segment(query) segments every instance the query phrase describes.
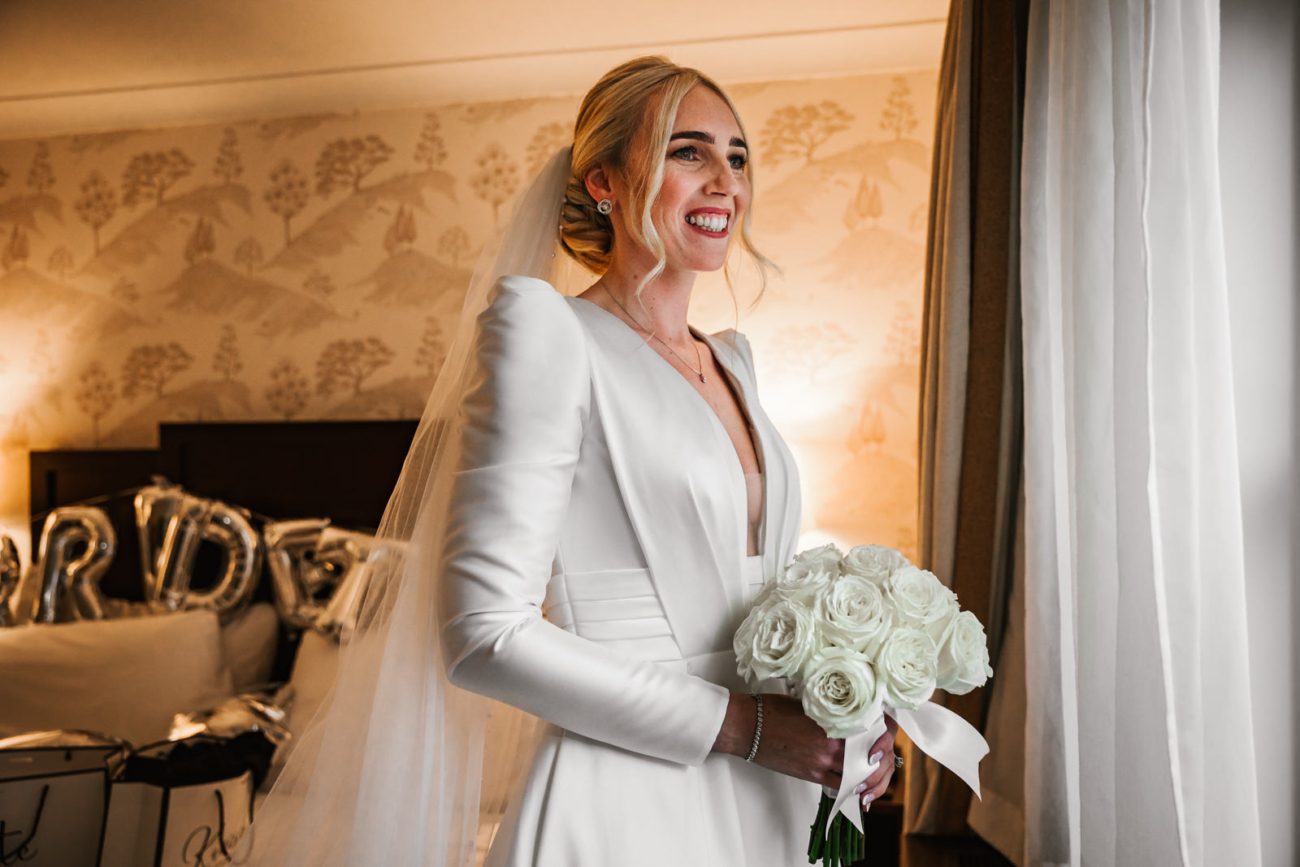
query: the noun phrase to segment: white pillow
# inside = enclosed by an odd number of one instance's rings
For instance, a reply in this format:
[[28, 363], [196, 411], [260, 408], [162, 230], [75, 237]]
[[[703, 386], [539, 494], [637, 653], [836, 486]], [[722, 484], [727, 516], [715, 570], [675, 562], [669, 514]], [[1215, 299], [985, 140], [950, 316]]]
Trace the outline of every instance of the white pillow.
[[224, 661], [231, 671], [234, 692], [239, 693], [253, 687], [264, 685], [270, 679], [276, 653], [279, 629], [279, 619], [275, 609], [269, 602], [258, 602], [249, 606], [221, 628], [221, 637]]
[[0, 736], [49, 729], [82, 729], [123, 738], [138, 746], [167, 738], [174, 714], [208, 708], [233, 694], [230, 672], [223, 663], [220, 629], [216, 615], [208, 610], [172, 614], [61, 624], [36, 624], [0, 629]]
[[333, 686], [336, 679], [340, 646], [331, 639], [309, 629], [303, 633], [295, 659], [290, 681], [294, 689], [294, 699], [289, 711], [287, 725], [295, 740], [300, 740], [303, 733]]
[[286, 725], [292, 735], [275, 753], [270, 771], [261, 788], [263, 792], [268, 792], [284, 768], [294, 747], [301, 741], [308, 725], [333, 687], [337, 672], [340, 646], [331, 639], [308, 628], [301, 637], [290, 680], [293, 691], [293, 699], [288, 711]]

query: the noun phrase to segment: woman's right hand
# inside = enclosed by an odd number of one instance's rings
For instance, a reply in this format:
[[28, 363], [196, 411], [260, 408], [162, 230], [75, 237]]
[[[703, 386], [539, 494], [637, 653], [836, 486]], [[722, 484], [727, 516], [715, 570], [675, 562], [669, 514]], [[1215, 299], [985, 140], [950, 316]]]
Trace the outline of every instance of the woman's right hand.
[[[764, 694], [763, 727], [754, 763], [783, 774], [837, 789], [840, 785], [844, 753], [844, 739], [827, 737], [825, 731], [805, 713], [799, 699], [777, 694]], [[752, 696], [732, 691], [722, 727], [714, 744], [714, 752], [723, 752], [744, 758], [750, 753], [757, 717], [757, 704]]]

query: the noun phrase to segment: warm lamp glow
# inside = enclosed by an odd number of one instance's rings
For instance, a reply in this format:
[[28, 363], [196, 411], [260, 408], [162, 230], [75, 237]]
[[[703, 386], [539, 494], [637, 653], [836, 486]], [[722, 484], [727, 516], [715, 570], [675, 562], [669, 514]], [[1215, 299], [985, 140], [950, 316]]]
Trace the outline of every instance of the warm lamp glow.
[[814, 528], [800, 534], [796, 550], [802, 551], [828, 544], [833, 544], [842, 552], [846, 553], [854, 546], [833, 533], [818, 528]]

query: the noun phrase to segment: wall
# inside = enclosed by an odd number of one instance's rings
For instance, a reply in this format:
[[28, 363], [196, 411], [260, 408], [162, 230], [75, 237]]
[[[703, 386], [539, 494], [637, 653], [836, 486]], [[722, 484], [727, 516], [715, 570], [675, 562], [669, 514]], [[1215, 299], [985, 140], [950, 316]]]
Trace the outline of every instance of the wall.
[[[1296, 577], [1300, 572], [1300, 511], [1298, 507], [1297, 416], [1297, 278], [1295, 254], [1297, 193], [1297, 14], [1290, 0], [1227, 0], [1221, 10], [1220, 153], [1243, 505], [1253, 705], [1264, 866], [1300, 864], [1296, 782], [1300, 777], [1300, 757], [1296, 745], [1297, 679], [1300, 675]], [[1232, 732], [1222, 732], [1225, 761], [1232, 761]]]
[[722, 82], [785, 80], [938, 67], [949, 0], [821, 0], [813, 5], [780, 0], [748, 0], [741, 15], [734, 6], [677, 0], [610, 0], [594, 15], [590, 0], [477, 0], [473, 3], [414, 3], [409, 0], [321, 0], [268, 3], [257, 0], [132, 0], [128, 3], [87, 3], [82, 0], [5, 0], [0, 3], [0, 139], [45, 136], [127, 128], [239, 121], [247, 118], [511, 99], [583, 92], [603, 71], [636, 54], [668, 53], [678, 62], [703, 69]]
[[[160, 420], [377, 418], [418, 416], [454, 325], [476, 250], [508, 211], [511, 196], [571, 127], [578, 96], [455, 104], [0, 141], [0, 522], [26, 548], [28, 449], [151, 446]], [[755, 240], [786, 272], [738, 326], [753, 342], [764, 405], [797, 454], [804, 478], [805, 530], [821, 530], [850, 544], [870, 540], [914, 551], [918, 331], [936, 71], [738, 84], [731, 88], [748, 129], [757, 168]], [[735, 311], [720, 274], [701, 277], [692, 301], [692, 321], [709, 332], [736, 325]], [[742, 285], [741, 311], [753, 295]]]

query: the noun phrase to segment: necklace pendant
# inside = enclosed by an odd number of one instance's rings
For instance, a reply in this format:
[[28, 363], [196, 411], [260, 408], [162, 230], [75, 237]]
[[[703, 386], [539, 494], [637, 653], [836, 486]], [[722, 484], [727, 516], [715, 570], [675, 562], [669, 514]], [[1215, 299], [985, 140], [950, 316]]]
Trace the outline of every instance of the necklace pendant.
[[708, 381], [706, 377], [701, 373], [700, 375], [701, 381], [707, 383]]

